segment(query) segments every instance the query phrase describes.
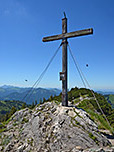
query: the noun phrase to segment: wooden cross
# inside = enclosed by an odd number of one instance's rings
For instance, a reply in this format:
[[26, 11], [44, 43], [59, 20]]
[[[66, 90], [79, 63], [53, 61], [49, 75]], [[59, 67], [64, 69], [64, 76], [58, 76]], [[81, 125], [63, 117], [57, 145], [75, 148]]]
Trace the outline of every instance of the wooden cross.
[[68, 106], [68, 101], [67, 86], [67, 47], [68, 41], [67, 43], [67, 38], [77, 37], [86, 35], [93, 34], [93, 30], [92, 28], [88, 29], [81, 30], [73, 32], [67, 33], [67, 19], [65, 13], [64, 14], [64, 18], [62, 20], [62, 34], [52, 36], [46, 37], [45, 36], [42, 40], [43, 42], [47, 42], [51, 41], [58, 40], [62, 39], [62, 72], [60, 72], [60, 80], [62, 80], [62, 105], [64, 106]]

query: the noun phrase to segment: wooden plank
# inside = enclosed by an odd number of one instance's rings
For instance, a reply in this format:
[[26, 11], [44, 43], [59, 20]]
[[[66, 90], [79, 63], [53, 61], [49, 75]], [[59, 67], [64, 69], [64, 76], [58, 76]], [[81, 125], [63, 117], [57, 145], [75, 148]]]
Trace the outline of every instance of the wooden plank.
[[58, 40], [66, 38], [69, 38], [81, 36], [92, 34], [93, 34], [93, 30], [91, 27], [90, 29], [86, 29], [73, 32], [62, 34], [52, 36], [46, 37], [43, 38], [42, 41], [45, 42], [51, 41]]

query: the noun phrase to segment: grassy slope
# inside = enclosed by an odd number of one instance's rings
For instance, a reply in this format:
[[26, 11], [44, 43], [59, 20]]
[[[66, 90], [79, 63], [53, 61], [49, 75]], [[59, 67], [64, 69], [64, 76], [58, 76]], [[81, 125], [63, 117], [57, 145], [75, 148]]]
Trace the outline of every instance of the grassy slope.
[[113, 110], [114, 108], [114, 95], [109, 95], [109, 101], [111, 102]]
[[[111, 130], [108, 124], [105, 120], [95, 100], [91, 98], [92, 97], [93, 97], [91, 91], [88, 89], [83, 88], [79, 89], [77, 88], [73, 88], [75, 89], [70, 89], [72, 90], [68, 92], [68, 97], [69, 101], [71, 101], [74, 105], [79, 102], [78, 108], [82, 108], [83, 109], [90, 114], [92, 120], [94, 120], [98, 125], [99, 129], [107, 129], [111, 131]], [[112, 110], [111, 106], [107, 101], [104, 96], [103, 96], [99, 94], [95, 93], [97, 100], [98, 100], [101, 107], [106, 116], [110, 123], [113, 128], [114, 128], [114, 119], [113, 121], [114, 115], [114, 109]], [[59, 100], [57, 101], [61, 102], [61, 97], [60, 95], [55, 97], [52, 99]], [[83, 97], [84, 100], [80, 102], [79, 97]], [[92, 99], [89, 99], [89, 100], [84, 97], [86, 97], [90, 98]]]
[[108, 101], [109, 99], [109, 103], [110, 101], [113, 109], [114, 109], [114, 95], [110, 94], [111, 95], [105, 95], [105, 97]]
[[113, 105], [114, 103], [114, 95], [109, 95], [109, 100], [110, 100]]

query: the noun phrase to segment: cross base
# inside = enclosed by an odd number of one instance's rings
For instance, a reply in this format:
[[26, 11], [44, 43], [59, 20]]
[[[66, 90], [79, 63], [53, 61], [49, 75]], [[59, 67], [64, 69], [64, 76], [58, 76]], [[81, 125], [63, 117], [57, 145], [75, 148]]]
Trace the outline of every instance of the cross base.
[[66, 93], [62, 93], [62, 106], [68, 106], [68, 96], [67, 91]]

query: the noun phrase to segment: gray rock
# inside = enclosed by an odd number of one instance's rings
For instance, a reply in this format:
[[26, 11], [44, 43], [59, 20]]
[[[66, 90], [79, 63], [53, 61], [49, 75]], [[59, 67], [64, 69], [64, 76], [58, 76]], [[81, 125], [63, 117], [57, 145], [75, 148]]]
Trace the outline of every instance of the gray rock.
[[0, 145], [0, 151], [4, 150], [3, 149], [2, 145], [1, 147]]
[[[16, 126], [11, 130], [10, 131], [10, 135], [8, 131], [9, 136], [14, 133], [15, 135], [16, 136], [11, 136], [11, 142], [6, 146], [5, 151], [5, 152], [9, 150], [11, 151], [11, 148], [20, 152], [22, 151], [27, 152], [31, 150], [33, 152], [73, 152], [84, 151], [84, 149], [88, 149], [92, 147], [97, 147], [96, 151], [97, 150], [102, 150], [98, 148], [109, 145], [110, 145], [110, 143], [107, 138], [100, 134], [99, 134], [97, 125], [92, 121], [87, 113], [81, 109], [78, 109], [74, 107], [64, 107], [60, 105], [58, 105], [54, 102], [47, 102], [39, 106], [37, 106], [31, 111], [27, 108], [23, 110], [18, 111], [13, 115], [12, 120], [8, 125], [12, 125], [15, 122], [19, 123], [18, 124], [16, 128]], [[15, 141], [15, 144], [11, 144], [12, 141]], [[28, 121], [25, 120], [30, 120]]]
[[17, 152], [23, 152], [23, 151], [25, 147], [25, 145], [22, 145], [18, 147]]
[[101, 148], [99, 149], [97, 149], [96, 152], [106, 152]]
[[12, 150], [12, 147], [15, 146], [11, 143], [10, 143], [5, 147], [4, 152], [8, 152]]

